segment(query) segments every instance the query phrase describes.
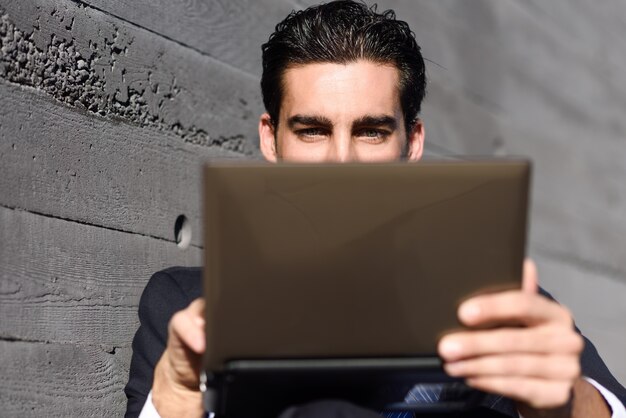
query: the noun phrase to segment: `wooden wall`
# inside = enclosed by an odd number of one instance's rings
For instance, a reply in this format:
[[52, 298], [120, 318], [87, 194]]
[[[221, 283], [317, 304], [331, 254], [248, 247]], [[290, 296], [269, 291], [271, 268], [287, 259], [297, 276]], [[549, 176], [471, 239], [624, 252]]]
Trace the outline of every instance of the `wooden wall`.
[[[144, 285], [152, 272], [170, 265], [199, 265], [201, 258], [199, 187], [199, 165], [208, 158], [258, 158], [255, 121], [262, 110], [259, 90], [260, 48], [278, 22], [291, 10], [310, 3], [293, 0], [215, 0], [176, 2], [161, 0], [0, 0], [0, 317], [0, 416], [121, 416], [126, 404], [122, 389], [127, 378], [131, 340], [137, 326], [136, 307]], [[592, 338], [619, 379], [626, 383], [626, 303], [626, 118], [626, 49], [622, 43], [626, 22], [626, 5], [622, 2], [515, 0], [381, 1], [381, 8], [393, 7], [412, 26], [427, 58], [431, 83], [424, 111], [429, 155], [529, 155], [535, 163], [530, 253], [538, 260], [542, 284], [571, 308], [584, 332]], [[186, 215], [192, 230], [191, 246], [178, 248], [173, 230], [178, 215]]]

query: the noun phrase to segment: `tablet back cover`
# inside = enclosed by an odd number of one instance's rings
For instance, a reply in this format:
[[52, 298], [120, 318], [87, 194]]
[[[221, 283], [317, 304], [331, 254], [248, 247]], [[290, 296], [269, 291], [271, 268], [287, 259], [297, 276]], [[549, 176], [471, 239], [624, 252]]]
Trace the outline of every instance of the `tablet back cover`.
[[212, 164], [205, 166], [205, 279], [207, 334], [206, 368], [219, 371], [228, 360], [244, 359], [357, 358], [435, 355], [437, 341], [443, 332], [459, 326], [455, 312], [460, 301], [478, 291], [520, 287], [525, 249], [530, 163], [523, 161], [497, 161], [493, 162], [435, 162], [383, 164], [292, 165], [288, 164]]

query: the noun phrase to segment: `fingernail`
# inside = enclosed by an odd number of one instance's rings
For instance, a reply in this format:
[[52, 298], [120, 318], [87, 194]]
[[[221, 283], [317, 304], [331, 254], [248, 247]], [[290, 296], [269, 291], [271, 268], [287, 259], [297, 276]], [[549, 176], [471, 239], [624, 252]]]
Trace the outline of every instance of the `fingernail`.
[[462, 350], [461, 344], [457, 341], [451, 340], [450, 339], [442, 341], [440, 348], [440, 354], [444, 357], [456, 357], [461, 354]]
[[460, 308], [460, 312], [461, 319], [468, 320], [475, 320], [480, 316], [481, 312], [480, 307], [475, 303], [465, 303]]
[[204, 351], [204, 347], [205, 343], [204, 337], [200, 336], [194, 340], [194, 351], [197, 351], [195, 352], [200, 353]]

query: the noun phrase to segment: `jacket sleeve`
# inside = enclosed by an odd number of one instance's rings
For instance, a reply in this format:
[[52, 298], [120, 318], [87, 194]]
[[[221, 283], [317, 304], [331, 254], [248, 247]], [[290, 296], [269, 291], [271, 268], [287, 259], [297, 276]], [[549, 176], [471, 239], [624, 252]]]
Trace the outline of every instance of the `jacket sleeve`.
[[626, 407], [626, 389], [616, 380], [600, 357], [593, 343], [585, 337], [583, 335], [585, 344], [581, 359], [581, 371], [582, 375], [592, 379], [601, 385], [610, 392], [614, 394], [621, 402]]
[[[611, 373], [601, 358], [592, 342], [583, 335], [584, 341], [584, 348], [581, 357], [581, 371], [582, 375], [592, 379], [601, 385], [616, 396], [626, 406], [626, 390], [615, 378]], [[544, 290], [540, 288], [540, 292], [545, 296], [553, 300], [555, 299]], [[575, 328], [577, 332], [581, 333], [579, 329]]]
[[139, 416], [152, 385], [154, 369], [165, 348], [167, 337], [167, 330], [169, 322], [174, 313], [186, 307], [192, 301], [187, 293], [167, 271], [161, 271], [152, 276], [142, 294], [139, 305], [138, 313], [140, 324], [132, 343], [133, 352], [130, 365], [129, 378], [125, 391], [128, 401], [125, 417], [130, 418]]

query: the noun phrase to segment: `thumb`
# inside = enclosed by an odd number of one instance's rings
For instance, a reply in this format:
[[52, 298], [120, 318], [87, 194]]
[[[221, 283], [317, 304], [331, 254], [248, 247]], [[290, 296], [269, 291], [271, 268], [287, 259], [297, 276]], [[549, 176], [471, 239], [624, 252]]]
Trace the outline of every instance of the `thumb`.
[[525, 293], [529, 293], [533, 294], [538, 292], [538, 281], [537, 268], [535, 263], [530, 258], [526, 258], [524, 262], [523, 270], [522, 291]]
[[183, 349], [183, 351], [190, 349], [197, 354], [203, 353], [205, 349], [204, 318], [205, 303], [203, 298], [198, 298], [191, 303], [188, 307], [174, 314], [169, 324], [168, 339], [168, 347]]

